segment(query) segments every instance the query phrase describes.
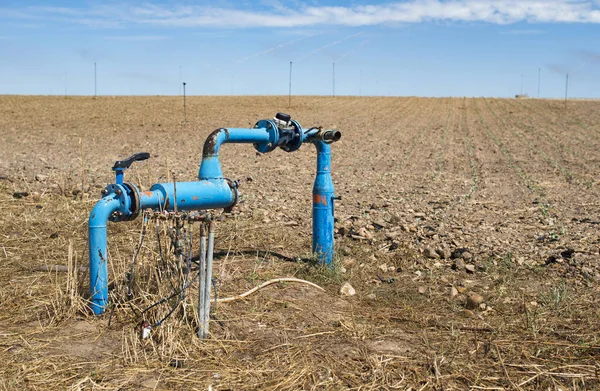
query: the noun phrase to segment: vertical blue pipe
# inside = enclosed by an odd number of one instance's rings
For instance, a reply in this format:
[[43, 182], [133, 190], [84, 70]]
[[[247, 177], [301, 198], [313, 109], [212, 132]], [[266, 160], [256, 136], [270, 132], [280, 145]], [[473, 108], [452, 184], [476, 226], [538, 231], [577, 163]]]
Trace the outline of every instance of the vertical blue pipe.
[[332, 267], [334, 247], [334, 187], [330, 172], [331, 164], [330, 145], [321, 141], [316, 141], [315, 145], [317, 149], [317, 171], [313, 189], [313, 241], [312, 248], [320, 263], [325, 263]]
[[90, 297], [92, 311], [97, 315], [103, 313], [108, 300], [108, 281], [107, 258], [107, 231], [106, 224], [111, 214], [119, 209], [120, 202], [115, 193], [101, 199], [95, 206], [90, 214], [89, 223], [89, 237]]

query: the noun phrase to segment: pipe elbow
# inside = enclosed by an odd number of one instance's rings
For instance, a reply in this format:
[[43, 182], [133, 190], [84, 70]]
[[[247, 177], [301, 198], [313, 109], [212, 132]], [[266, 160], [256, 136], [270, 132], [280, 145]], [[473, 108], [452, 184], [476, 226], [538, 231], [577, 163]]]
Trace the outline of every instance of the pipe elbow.
[[218, 155], [221, 144], [228, 140], [230, 136], [229, 130], [225, 128], [219, 128], [210, 133], [205, 142], [203, 148], [202, 157], [205, 158]]
[[106, 227], [106, 224], [111, 214], [118, 210], [121, 205], [119, 199], [112, 195], [100, 199], [91, 211], [88, 224], [90, 228], [101, 227]]

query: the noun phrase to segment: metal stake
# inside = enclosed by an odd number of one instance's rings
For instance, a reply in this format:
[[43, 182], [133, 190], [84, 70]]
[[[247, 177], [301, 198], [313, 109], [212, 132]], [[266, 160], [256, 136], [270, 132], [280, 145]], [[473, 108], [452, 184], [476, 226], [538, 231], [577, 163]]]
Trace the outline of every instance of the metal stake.
[[185, 86], [186, 88], [186, 82], [183, 82], [183, 91], [184, 109], [184, 127], [185, 127], [187, 123], [186, 106], [186, 91]]
[[204, 309], [204, 315], [203, 319], [206, 336], [208, 336], [209, 329], [210, 309], [211, 282], [212, 278], [213, 252], [214, 254], [214, 222], [210, 221], [209, 223], [208, 236], [208, 241], [206, 263], [205, 287], [204, 292], [205, 296], [204, 297], [205, 304]]
[[199, 280], [198, 310], [198, 337], [202, 339], [206, 338], [208, 330], [207, 323], [205, 320], [205, 307], [207, 303], [205, 301], [205, 292], [206, 286], [205, 282], [206, 278], [206, 228], [204, 223], [201, 223], [200, 228], [200, 241]]

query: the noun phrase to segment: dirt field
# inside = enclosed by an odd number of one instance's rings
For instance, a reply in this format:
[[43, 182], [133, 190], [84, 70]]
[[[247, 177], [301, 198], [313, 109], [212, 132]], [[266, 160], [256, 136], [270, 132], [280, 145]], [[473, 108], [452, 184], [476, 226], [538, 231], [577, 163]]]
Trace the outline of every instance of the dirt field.
[[[316, 97], [294, 97], [291, 109], [285, 97], [189, 97], [185, 128], [180, 97], [4, 97], [0, 97], [0, 307], [0, 389], [71, 390], [95, 389], [240, 390], [600, 390], [600, 256], [598, 183], [600, 168], [600, 102], [539, 100]], [[140, 318], [126, 305], [116, 305], [100, 318], [89, 315], [85, 303], [88, 287], [87, 266], [87, 217], [105, 185], [113, 182], [112, 163], [135, 152], [150, 151], [152, 158], [128, 171], [125, 178], [144, 188], [167, 179], [192, 180], [197, 176], [204, 138], [217, 127], [251, 127], [257, 120], [271, 117], [278, 111], [288, 112], [305, 127], [317, 125], [339, 129], [344, 137], [332, 147], [334, 184], [342, 200], [336, 204], [336, 270], [328, 271], [309, 263], [311, 236], [311, 193], [316, 164], [314, 147], [307, 145], [292, 154], [280, 150], [258, 156], [251, 145], [225, 145], [220, 156], [226, 177], [241, 180], [242, 203], [217, 226], [215, 276], [219, 298], [239, 294], [271, 278], [296, 276], [323, 286], [326, 293], [304, 285], [284, 284], [270, 286], [242, 301], [217, 305], [211, 325], [212, 337], [202, 342], [195, 337], [194, 294], [146, 340], [139, 339]], [[109, 226], [111, 296], [115, 303], [126, 303], [121, 295], [126, 273], [139, 242], [142, 220]], [[143, 262], [152, 268], [153, 234], [149, 233]], [[357, 290], [355, 296], [342, 296], [338, 290], [347, 281]], [[46, 270], [53, 265], [70, 265], [68, 273]]]

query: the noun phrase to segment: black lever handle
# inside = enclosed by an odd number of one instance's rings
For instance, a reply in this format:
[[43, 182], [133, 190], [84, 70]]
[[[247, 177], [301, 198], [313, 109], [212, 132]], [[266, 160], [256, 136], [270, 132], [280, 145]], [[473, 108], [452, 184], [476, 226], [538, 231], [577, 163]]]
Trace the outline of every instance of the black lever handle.
[[113, 167], [111, 168], [114, 170], [123, 170], [129, 168], [133, 162], [138, 161], [143, 161], [149, 159], [150, 155], [148, 152], [140, 152], [142, 153], [137, 153], [133, 155], [126, 159], [122, 160], [116, 161]]

